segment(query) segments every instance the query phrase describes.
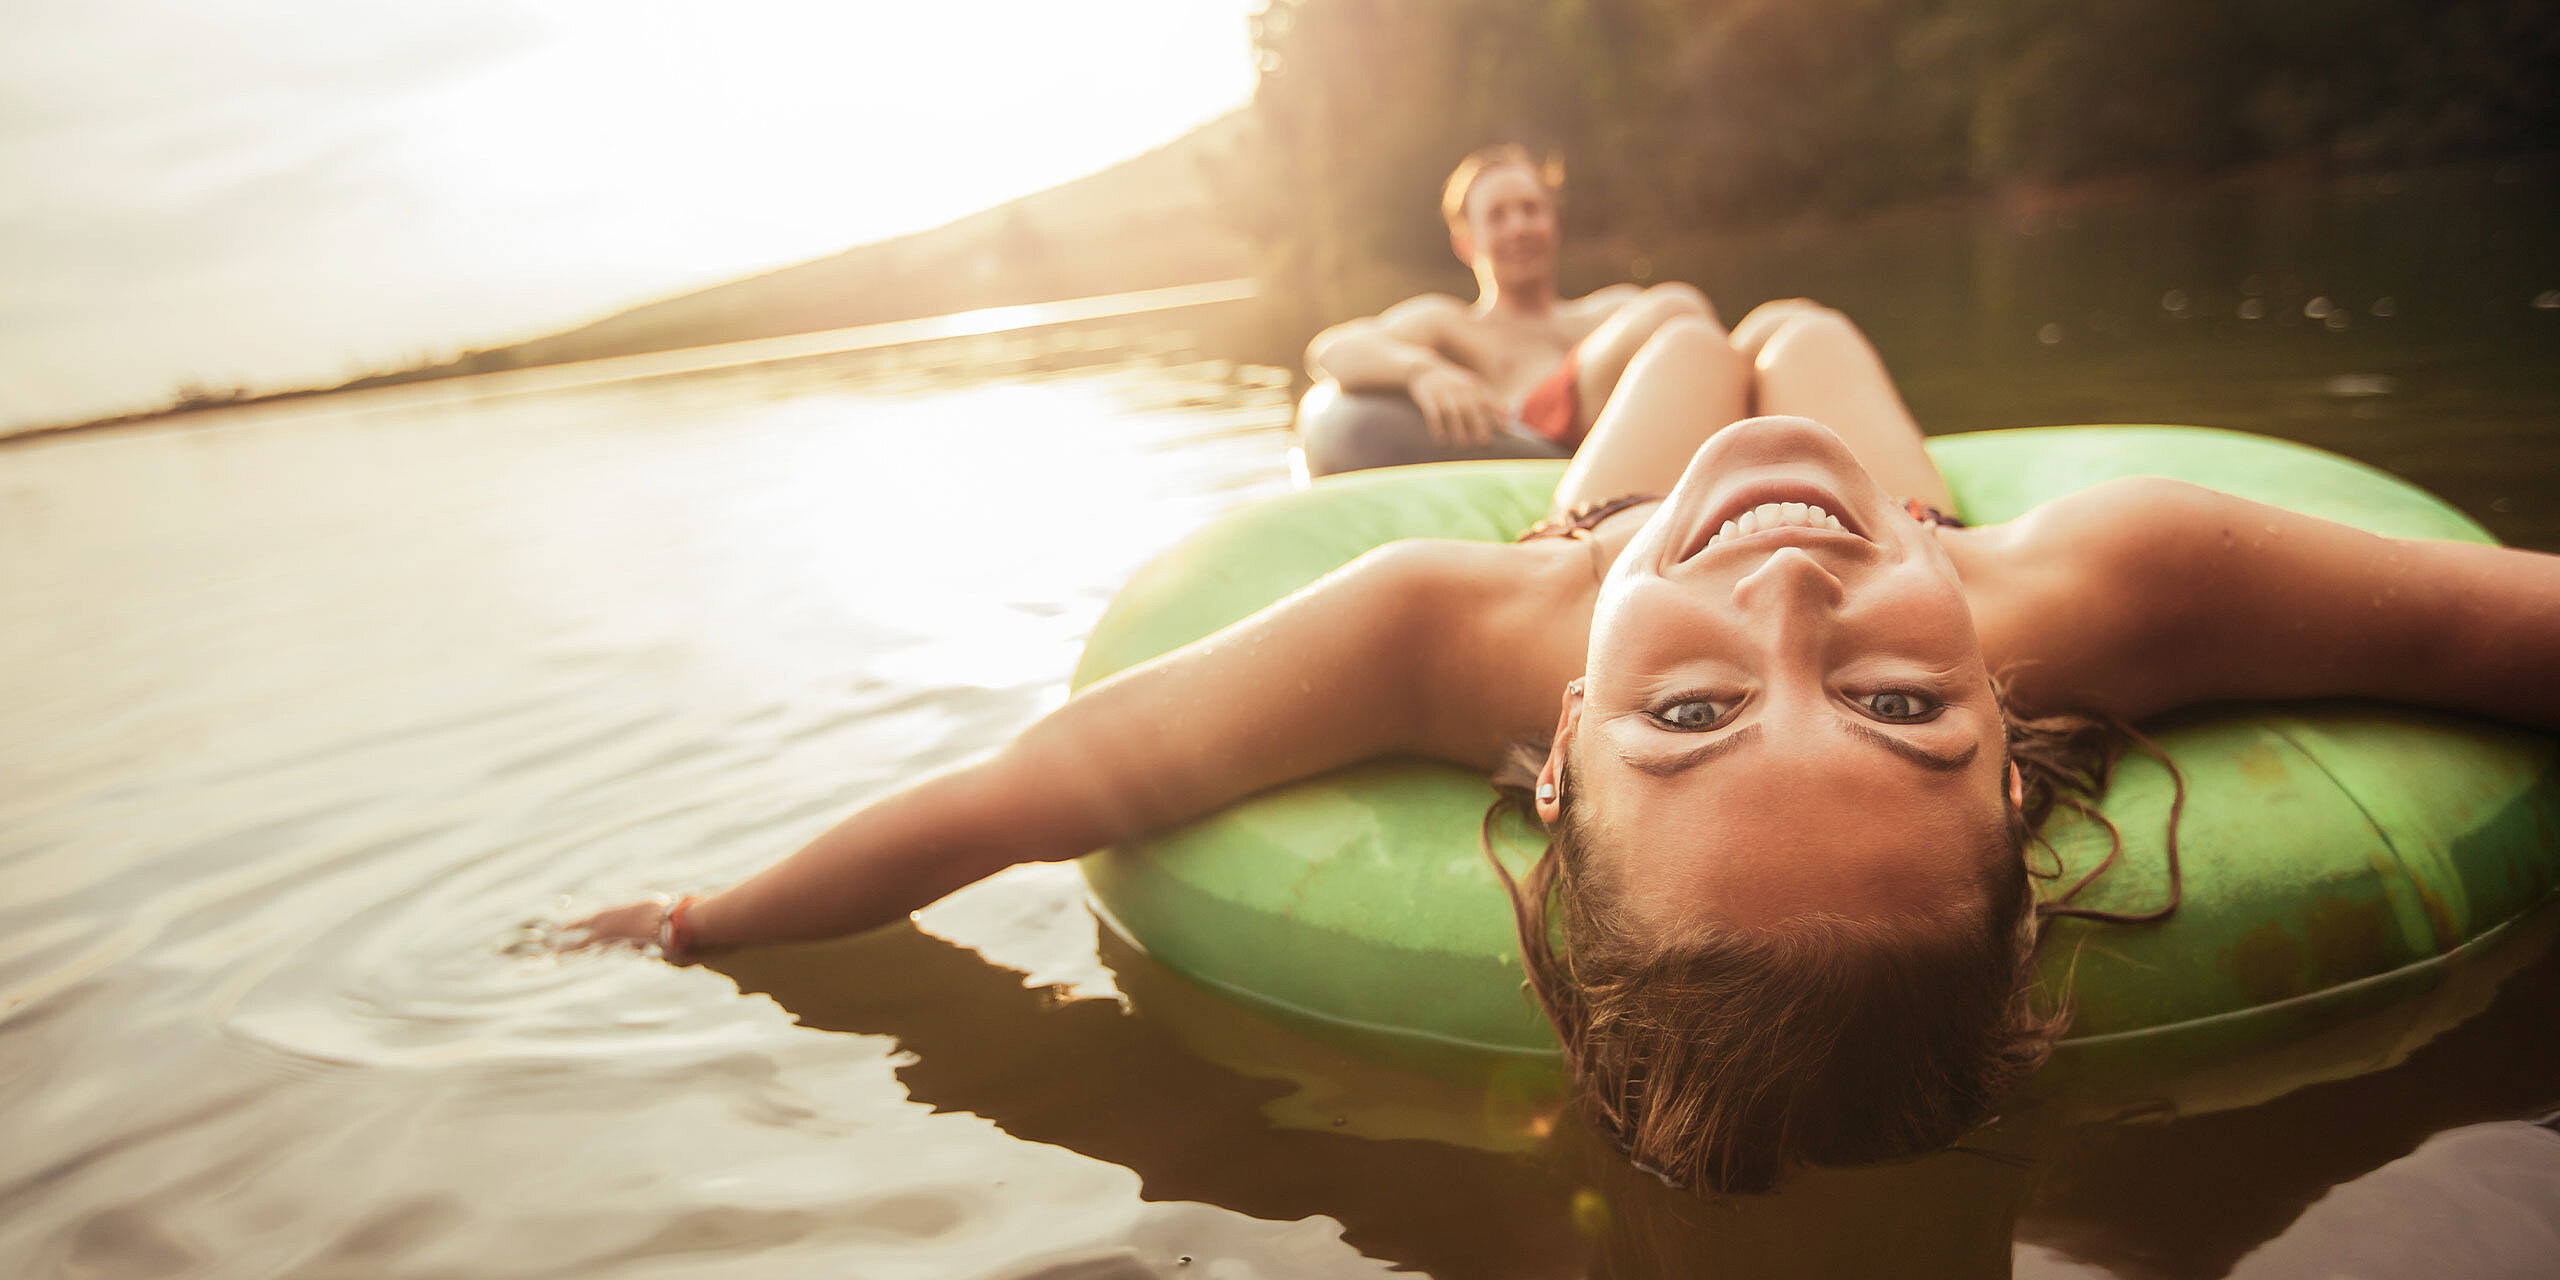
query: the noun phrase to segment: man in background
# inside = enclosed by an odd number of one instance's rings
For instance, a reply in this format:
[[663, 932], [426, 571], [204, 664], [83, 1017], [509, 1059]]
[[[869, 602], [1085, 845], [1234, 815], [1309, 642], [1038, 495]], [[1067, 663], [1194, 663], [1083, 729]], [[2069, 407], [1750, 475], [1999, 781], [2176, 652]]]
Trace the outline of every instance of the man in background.
[[1476, 276], [1479, 296], [1472, 306], [1446, 294], [1425, 294], [1319, 333], [1307, 348], [1307, 369], [1349, 391], [1402, 391], [1412, 398], [1434, 443], [1460, 457], [1473, 448], [1515, 453], [1505, 446], [1524, 433], [1548, 442], [1557, 456], [1569, 455], [1588, 432], [1634, 355], [1669, 320], [1686, 316], [1717, 324], [1714, 307], [1690, 284], [1612, 285], [1576, 299], [1559, 297], [1556, 280], [1559, 241], [1556, 168], [1540, 164], [1522, 145], [1504, 143], [1468, 155], [1450, 176], [1441, 202], [1453, 249]]

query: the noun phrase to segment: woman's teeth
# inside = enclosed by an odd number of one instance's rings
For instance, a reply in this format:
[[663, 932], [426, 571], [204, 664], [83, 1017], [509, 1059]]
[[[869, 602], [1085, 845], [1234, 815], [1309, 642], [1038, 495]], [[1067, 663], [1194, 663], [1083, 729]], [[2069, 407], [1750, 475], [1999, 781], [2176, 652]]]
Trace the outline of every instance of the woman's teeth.
[[1839, 520], [1820, 507], [1810, 503], [1764, 503], [1734, 519], [1726, 521], [1717, 533], [1704, 544], [1710, 548], [1726, 538], [1742, 536], [1768, 529], [1783, 527], [1816, 528], [1847, 532]]

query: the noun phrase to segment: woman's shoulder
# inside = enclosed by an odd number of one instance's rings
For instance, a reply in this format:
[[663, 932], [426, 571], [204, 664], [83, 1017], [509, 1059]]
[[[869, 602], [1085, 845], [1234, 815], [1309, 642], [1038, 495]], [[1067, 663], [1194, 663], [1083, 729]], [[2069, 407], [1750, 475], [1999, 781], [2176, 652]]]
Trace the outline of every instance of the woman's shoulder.
[[2243, 501], [2188, 482], [2152, 477], [2115, 479], [2043, 504], [2011, 521], [1961, 533], [1951, 547], [1974, 607], [1985, 654], [1996, 673], [2007, 667], [2019, 693], [2033, 703], [2061, 709], [2125, 710], [2139, 698], [2126, 679], [2163, 629], [2176, 627], [2196, 557], [2232, 540]]
[[1414, 590], [1449, 595], [1454, 603], [1467, 603], [1466, 597], [1475, 592], [1495, 591], [1530, 563], [1518, 545], [1453, 539], [1408, 538], [1382, 544], [1355, 559], [1346, 571], [1393, 577]]
[[1560, 537], [1509, 542], [1432, 538], [1405, 538], [1381, 544], [1353, 562], [1497, 592], [1517, 589], [1549, 572], [1551, 566], [1568, 561], [1587, 565], [1591, 557], [1585, 540]]
[[1566, 617], [1577, 612], [1586, 616], [1596, 590], [1597, 577], [1592, 543], [1584, 539], [1557, 538], [1515, 543], [1412, 538], [1387, 544], [1361, 557], [1365, 572], [1388, 575], [1424, 607], [1440, 615], [1450, 630], [1482, 633], [1489, 642], [1499, 641], [1523, 626], [1541, 632], [1567, 626]]
[[2018, 527], [2053, 550], [2100, 551], [2128, 541], [2135, 542], [2192, 527], [2203, 517], [2223, 515], [2241, 500], [2192, 482], [2162, 477], [2132, 476], [2116, 478], [2040, 504], [2004, 527]]
[[1960, 536], [1971, 565], [1986, 576], [2044, 591], [2095, 591], [2116, 593], [2159, 586], [2146, 571], [2175, 567], [2185, 552], [2232, 539], [2234, 526], [2254, 504], [2193, 483], [2165, 478], [2136, 476], [2115, 479], [2048, 501], [2005, 523], [1964, 531]]
[[1497, 755], [1525, 732], [1542, 731], [1555, 715], [1555, 694], [1583, 669], [1596, 584], [1591, 546], [1586, 540], [1562, 538], [1515, 544], [1419, 539], [1389, 543], [1356, 561], [1362, 573], [1383, 575], [1393, 594], [1423, 616], [1422, 634], [1432, 650], [1425, 700], [1437, 709], [1430, 726], [1431, 754], [1471, 762]]

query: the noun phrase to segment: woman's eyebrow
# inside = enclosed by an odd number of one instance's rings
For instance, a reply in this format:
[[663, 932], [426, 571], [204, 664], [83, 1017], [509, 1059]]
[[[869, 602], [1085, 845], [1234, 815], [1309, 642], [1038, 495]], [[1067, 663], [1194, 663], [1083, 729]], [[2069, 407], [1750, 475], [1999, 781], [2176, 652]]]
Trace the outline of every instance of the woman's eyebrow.
[[[1632, 767], [1659, 778], [1673, 776], [1728, 753], [1757, 738], [1764, 726], [1753, 724], [1729, 736], [1673, 755], [1649, 757], [1621, 750], [1621, 758]], [[1933, 772], [1956, 772], [1965, 769], [1979, 754], [1979, 742], [1968, 743], [1961, 751], [1940, 754], [1865, 725], [1853, 723], [1845, 726], [1850, 733], [1871, 741]]]
[[1621, 758], [1632, 767], [1657, 777], [1674, 776], [1708, 760], [1728, 753], [1760, 736], [1763, 726], [1754, 724], [1727, 736], [1669, 756], [1647, 756], [1621, 750]]
[[1852, 723], [1844, 726], [1854, 735], [1871, 740], [1901, 756], [1934, 771], [1953, 772], [1962, 770], [1978, 756], [1979, 741], [1968, 743], [1961, 751], [1944, 754], [1931, 752], [1911, 742], [1863, 724]]

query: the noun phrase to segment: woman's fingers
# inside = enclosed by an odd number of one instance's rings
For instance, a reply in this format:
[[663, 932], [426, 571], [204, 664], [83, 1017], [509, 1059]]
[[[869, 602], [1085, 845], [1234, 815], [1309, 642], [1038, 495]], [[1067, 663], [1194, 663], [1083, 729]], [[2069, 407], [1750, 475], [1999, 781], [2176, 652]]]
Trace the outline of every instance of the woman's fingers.
[[641, 901], [598, 912], [568, 926], [561, 934], [565, 948], [573, 950], [620, 943], [646, 943], [656, 941], [663, 905], [654, 901]]

